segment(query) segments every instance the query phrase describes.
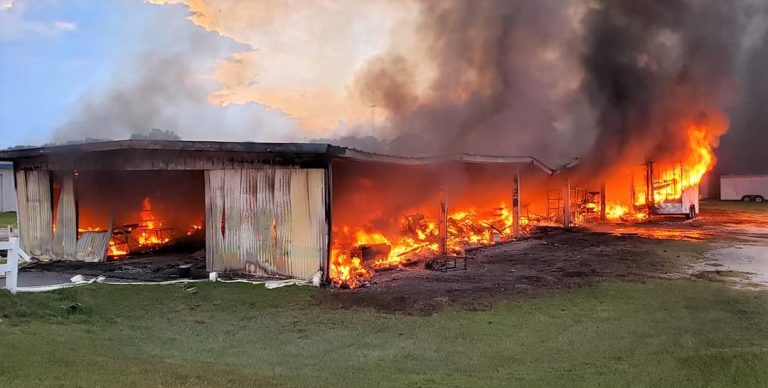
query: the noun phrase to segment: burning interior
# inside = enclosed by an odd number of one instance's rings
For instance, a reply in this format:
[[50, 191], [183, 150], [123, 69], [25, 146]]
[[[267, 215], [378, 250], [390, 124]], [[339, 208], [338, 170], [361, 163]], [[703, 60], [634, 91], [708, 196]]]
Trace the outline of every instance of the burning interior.
[[[78, 240], [87, 234], [110, 233], [107, 256], [112, 259], [119, 259], [130, 255], [163, 253], [164, 252], [193, 253], [205, 249], [204, 223], [205, 211], [204, 173], [200, 171], [121, 171], [86, 171], [74, 173]], [[58, 195], [61, 186], [59, 174], [53, 174], [54, 235], [56, 234]]]
[[[526, 234], [532, 225], [554, 221], [546, 217], [546, 203], [540, 199], [550, 181], [546, 178], [553, 172], [531, 158], [497, 158], [484, 160], [469, 158], [463, 161], [437, 161], [433, 163], [388, 163], [343, 159], [334, 161], [332, 166], [333, 176], [332, 237], [330, 276], [336, 283], [351, 287], [355, 287], [370, 278], [375, 270], [393, 268], [414, 261], [422, 261], [439, 257], [463, 257], [465, 249], [514, 239]], [[520, 190], [522, 181], [527, 185], [524, 191]]]

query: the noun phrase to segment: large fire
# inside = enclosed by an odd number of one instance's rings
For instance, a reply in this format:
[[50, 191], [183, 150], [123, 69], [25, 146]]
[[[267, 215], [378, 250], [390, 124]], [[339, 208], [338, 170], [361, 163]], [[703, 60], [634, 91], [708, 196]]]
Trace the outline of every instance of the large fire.
[[698, 186], [705, 174], [714, 166], [715, 160], [713, 148], [717, 138], [724, 128], [714, 128], [709, 124], [705, 123], [687, 124], [686, 131], [688, 142], [682, 157], [673, 162], [659, 163], [654, 166], [647, 165], [643, 168], [651, 168], [653, 172], [653, 180], [649, 199], [647, 183], [644, 176], [634, 183], [635, 189], [634, 198], [629, 204], [613, 203], [606, 204], [606, 219], [613, 221], [630, 221], [647, 219], [648, 214], [645, 210], [649, 205], [658, 205], [668, 202], [679, 201], [685, 191]]
[[[331, 253], [330, 276], [335, 285], [353, 288], [361, 286], [374, 275], [375, 271], [442, 256], [462, 256], [467, 247], [491, 244], [513, 238], [513, 216], [510, 204], [496, 202], [485, 207], [479, 206], [469, 207], [455, 206], [441, 217], [435, 215], [427, 216], [418, 211], [404, 212], [395, 218], [388, 218], [386, 212], [369, 206], [371, 200], [386, 201], [387, 195], [374, 195], [356, 197], [355, 217], [347, 217], [344, 222], [333, 226], [333, 247]], [[572, 201], [569, 208], [564, 208], [562, 193], [550, 196], [540, 189], [535, 196], [539, 201], [551, 203], [539, 206], [540, 214], [526, 213], [520, 217], [520, 225], [526, 225], [532, 220], [562, 221], [563, 212], [578, 211], [589, 216], [574, 222], [597, 220], [603, 209], [607, 221], [639, 222], [648, 219], [652, 207], [679, 201], [687, 190], [698, 185], [705, 173], [711, 169], [714, 163], [713, 150], [720, 128], [713, 129], [706, 122], [684, 126], [687, 136], [687, 143], [670, 156], [646, 165], [630, 162], [632, 173], [624, 175], [614, 184], [615, 193], [622, 192], [625, 196], [608, 200], [598, 191], [574, 191], [570, 184], [566, 190], [579, 193], [584, 200], [580, 203]], [[382, 230], [381, 223], [360, 222], [360, 226], [353, 223], [370, 217], [381, 221], [389, 219], [391, 224], [400, 223], [395, 232]], [[363, 180], [354, 187], [376, 193], [388, 186], [374, 186], [369, 180]], [[489, 202], [487, 198], [480, 198], [474, 193], [464, 197], [477, 205]], [[563, 181], [552, 180], [548, 191], [561, 192]], [[485, 187], [486, 183], [475, 181], [475, 187]], [[652, 182], [648, 184], [648, 171], [652, 172]], [[395, 192], [388, 195], [401, 196]], [[546, 207], [546, 216], [541, 212]]]
[[[433, 257], [440, 254], [461, 256], [467, 247], [483, 245], [513, 238], [513, 214], [507, 203], [502, 203], [488, 211], [480, 212], [474, 209], [468, 209], [449, 213], [446, 218], [445, 250], [441, 249], [440, 222], [418, 213], [410, 213], [400, 217], [400, 233], [386, 237], [382, 232], [348, 227], [334, 228], [333, 233], [335, 248], [332, 250], [330, 272], [331, 279], [338, 285], [353, 288], [357, 287], [373, 276], [374, 270], [395, 267], [420, 258]], [[521, 226], [529, 223], [527, 217], [521, 217]]]
[[139, 213], [140, 223], [133, 225], [123, 226], [114, 231], [108, 246], [108, 255], [115, 258], [127, 255], [133, 250], [142, 249], [148, 249], [164, 245], [170, 241], [173, 236], [173, 231], [163, 228], [163, 222], [157, 217], [153, 211], [150, 197], [145, 197], [142, 203], [141, 211]]

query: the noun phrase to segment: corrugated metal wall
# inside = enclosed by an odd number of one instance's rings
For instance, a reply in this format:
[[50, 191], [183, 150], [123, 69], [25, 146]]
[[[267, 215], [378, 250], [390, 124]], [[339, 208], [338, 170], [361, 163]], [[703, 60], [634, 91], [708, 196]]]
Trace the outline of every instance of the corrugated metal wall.
[[76, 259], [79, 260], [89, 262], [102, 262], [106, 260], [106, 253], [112, 233], [112, 227], [110, 226], [109, 230], [105, 232], [84, 232], [76, 242]]
[[321, 269], [327, 256], [328, 227], [326, 217], [325, 173], [323, 169], [265, 168], [238, 170], [206, 170], [206, 227], [207, 245], [206, 249], [208, 268], [213, 271], [243, 271], [261, 275], [284, 276], [299, 278], [308, 278]]
[[51, 199], [50, 178], [47, 171], [25, 171], [21, 170], [16, 172], [18, 207], [18, 222], [22, 247], [28, 253], [42, 259], [50, 258], [52, 237], [52, 214]]
[[61, 189], [56, 210], [56, 225], [52, 250], [53, 256], [60, 259], [71, 260], [76, 259], [77, 241], [77, 221], [74, 190], [73, 175], [66, 174], [61, 177]]
[[0, 212], [8, 212], [17, 211], [16, 198], [14, 180], [14, 169], [10, 163], [0, 162]]
[[111, 226], [108, 232], [87, 232], [77, 240], [77, 222], [73, 176], [69, 172], [60, 176], [61, 189], [56, 210], [56, 226], [54, 234], [50, 176], [48, 171], [32, 171], [18, 170], [16, 174], [18, 206], [17, 215], [22, 247], [28, 253], [42, 260], [57, 259], [95, 261], [105, 261], [107, 245], [111, 235]]

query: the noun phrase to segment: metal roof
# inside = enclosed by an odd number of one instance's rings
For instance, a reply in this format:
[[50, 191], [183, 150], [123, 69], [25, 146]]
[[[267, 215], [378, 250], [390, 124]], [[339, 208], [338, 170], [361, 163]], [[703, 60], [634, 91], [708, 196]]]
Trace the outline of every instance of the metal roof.
[[329, 145], [321, 143], [273, 143], [239, 142], [197, 141], [157, 140], [118, 140], [116, 141], [107, 141], [36, 147], [0, 151], [0, 160], [11, 160], [21, 158], [57, 154], [97, 152], [121, 150], [161, 150], [194, 151], [243, 152], [266, 153], [303, 153], [322, 154], [327, 153]]
[[466, 153], [431, 156], [410, 157], [381, 154], [323, 143], [276, 143], [161, 140], [118, 140], [25, 148], [0, 151], [0, 160], [12, 161], [16, 159], [56, 155], [124, 150], [159, 150], [182, 151], [237, 152], [269, 154], [282, 154], [325, 155], [330, 159], [334, 157], [365, 161], [406, 165], [416, 165], [451, 162], [470, 163], [487, 163], [532, 164], [551, 175], [556, 171], [532, 156], [509, 156], [470, 154]]

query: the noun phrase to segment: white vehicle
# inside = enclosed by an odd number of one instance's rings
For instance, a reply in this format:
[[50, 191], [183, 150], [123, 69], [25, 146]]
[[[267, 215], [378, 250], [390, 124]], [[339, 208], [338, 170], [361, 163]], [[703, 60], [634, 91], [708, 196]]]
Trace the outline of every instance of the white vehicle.
[[768, 175], [728, 175], [720, 177], [720, 188], [721, 200], [738, 200], [746, 202], [762, 202], [768, 199]]

